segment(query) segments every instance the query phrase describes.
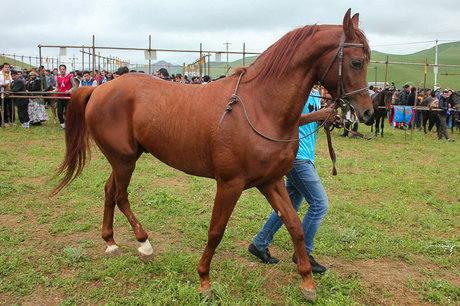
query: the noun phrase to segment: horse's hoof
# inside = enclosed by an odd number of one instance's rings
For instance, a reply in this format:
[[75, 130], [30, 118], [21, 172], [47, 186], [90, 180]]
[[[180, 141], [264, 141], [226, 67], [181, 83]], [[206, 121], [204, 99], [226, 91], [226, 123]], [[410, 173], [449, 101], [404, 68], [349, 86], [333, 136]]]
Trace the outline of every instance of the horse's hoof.
[[105, 251], [105, 254], [108, 256], [115, 256], [119, 255], [120, 251], [119, 247], [116, 245], [108, 245]]
[[209, 288], [205, 290], [200, 290], [200, 295], [204, 298], [206, 298], [211, 299], [212, 297], [212, 293], [211, 288]]
[[309, 289], [302, 287], [300, 287], [300, 290], [302, 294], [307, 301], [314, 301], [316, 297], [316, 290], [314, 289]]
[[153, 260], [154, 256], [153, 252], [150, 254], [146, 254], [142, 252], [138, 249], [138, 253], [140, 260], [146, 264], [150, 263], [149, 262]]

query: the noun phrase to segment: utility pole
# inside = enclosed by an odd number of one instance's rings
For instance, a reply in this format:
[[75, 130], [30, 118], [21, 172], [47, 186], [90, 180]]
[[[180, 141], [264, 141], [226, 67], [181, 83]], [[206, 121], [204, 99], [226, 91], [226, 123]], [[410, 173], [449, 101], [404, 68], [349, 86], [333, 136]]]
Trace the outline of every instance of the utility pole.
[[227, 42], [225, 42], [224, 45], [226, 45], [227, 58], [226, 65], [226, 73], [228, 73], [229, 67], [229, 52], [228, 54], [229, 49], [229, 45], [231, 45], [231, 43]]
[[434, 90], [436, 89], [437, 85], [437, 80], [438, 68], [437, 63], [438, 65], [438, 41], [436, 38], [435, 58], [434, 75]]

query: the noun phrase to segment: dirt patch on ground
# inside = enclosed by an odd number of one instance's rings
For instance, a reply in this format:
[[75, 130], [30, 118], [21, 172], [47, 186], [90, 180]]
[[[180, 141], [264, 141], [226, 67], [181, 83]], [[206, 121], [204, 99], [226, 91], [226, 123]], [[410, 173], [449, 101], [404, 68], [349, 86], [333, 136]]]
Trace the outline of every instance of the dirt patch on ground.
[[[446, 270], [441, 269], [436, 265], [426, 262], [421, 259], [417, 259], [414, 263], [408, 263], [400, 261], [396, 261], [388, 258], [359, 260], [348, 261], [340, 258], [326, 257], [321, 257], [321, 262], [330, 262], [329, 269], [341, 275], [345, 275], [358, 274], [362, 282], [368, 288], [369, 296], [363, 296], [363, 302], [367, 304], [394, 305], [395, 300], [404, 305], [430, 305], [430, 303], [421, 300], [420, 293], [409, 287], [409, 282], [419, 283], [447, 275], [447, 276], [454, 285], [458, 286], [460, 280], [458, 276], [454, 276]], [[429, 277], [423, 274], [423, 270], [428, 270], [436, 273], [436, 276]]]

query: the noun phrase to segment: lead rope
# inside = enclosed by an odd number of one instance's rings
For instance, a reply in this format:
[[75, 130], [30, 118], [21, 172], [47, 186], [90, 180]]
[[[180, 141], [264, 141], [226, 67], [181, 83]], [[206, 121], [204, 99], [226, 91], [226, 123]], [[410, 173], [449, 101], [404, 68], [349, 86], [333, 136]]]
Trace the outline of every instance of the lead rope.
[[[236, 85], [235, 90], [222, 115], [218, 126], [220, 127], [227, 113], [232, 112], [232, 105], [238, 102], [240, 102], [243, 108], [243, 112], [248, 123], [253, 131], [260, 136], [268, 140], [276, 142], [292, 142], [299, 141], [317, 132], [320, 128], [324, 126], [326, 122], [330, 119], [334, 109], [335, 108], [331, 109], [331, 112], [325, 121], [321, 124], [315, 130], [308, 134], [302, 137], [294, 139], [278, 139], [267, 136], [261, 132], [258, 131], [254, 126], [248, 116], [243, 100], [237, 95], [237, 91], [239, 86], [240, 81], [244, 72], [240, 76]], [[338, 99], [333, 102], [337, 106]]]

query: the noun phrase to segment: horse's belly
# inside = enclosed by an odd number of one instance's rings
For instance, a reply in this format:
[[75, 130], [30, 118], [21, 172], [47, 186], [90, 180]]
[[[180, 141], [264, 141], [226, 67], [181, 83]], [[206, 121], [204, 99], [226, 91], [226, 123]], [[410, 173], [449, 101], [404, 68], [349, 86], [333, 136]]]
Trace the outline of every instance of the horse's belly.
[[143, 148], [161, 161], [170, 166], [189, 174], [206, 177], [214, 177], [211, 163], [210, 154], [205, 154], [205, 149], [202, 145], [207, 143], [197, 137], [184, 137], [184, 133], [178, 134], [171, 131], [159, 134], [153, 133], [146, 137], [138, 139], [138, 141], [143, 147]]

